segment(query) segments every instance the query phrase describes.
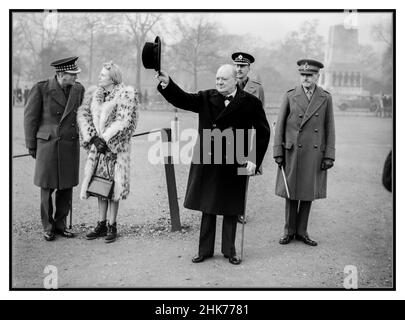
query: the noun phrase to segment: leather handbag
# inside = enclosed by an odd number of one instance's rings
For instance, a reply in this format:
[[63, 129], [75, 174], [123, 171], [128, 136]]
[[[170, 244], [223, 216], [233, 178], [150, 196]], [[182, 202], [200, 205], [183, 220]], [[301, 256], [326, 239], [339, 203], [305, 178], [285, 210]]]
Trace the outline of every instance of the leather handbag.
[[111, 178], [108, 164], [107, 167], [108, 179], [96, 175], [97, 169], [99, 163], [100, 157], [98, 157], [97, 165], [96, 166], [92, 177], [89, 184], [87, 191], [88, 196], [92, 196], [105, 199], [110, 199], [112, 198], [114, 183], [113, 179]]

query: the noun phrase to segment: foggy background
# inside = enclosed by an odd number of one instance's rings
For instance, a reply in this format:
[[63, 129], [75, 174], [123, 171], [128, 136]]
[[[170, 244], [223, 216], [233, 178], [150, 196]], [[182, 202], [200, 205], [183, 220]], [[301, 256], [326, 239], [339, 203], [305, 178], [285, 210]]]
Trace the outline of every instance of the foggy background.
[[[156, 89], [155, 71], [143, 69], [141, 54], [145, 41], [152, 42], [157, 35], [163, 39], [162, 56], [162, 66], [185, 90], [194, 91], [215, 87], [215, 73], [219, 65], [232, 62], [230, 56], [235, 51], [250, 52], [256, 59], [249, 76], [263, 83], [266, 99], [266, 107], [278, 107], [284, 92], [294, 87], [298, 81], [296, 63], [299, 58], [307, 57], [322, 60], [328, 70], [327, 52], [333, 47], [345, 47], [345, 33], [331, 45], [331, 29], [337, 26], [349, 31], [353, 41], [348, 46], [352, 52], [343, 58], [347, 64], [346, 69], [361, 73], [361, 82], [353, 84], [358, 88], [356, 95], [390, 95], [392, 90], [392, 13], [359, 13], [355, 12], [327, 13], [283, 13], [277, 12], [183, 13], [144, 13], [116, 12], [60, 13], [56, 11], [35, 12], [13, 12], [12, 49], [12, 81], [16, 104], [24, 104], [24, 89], [26, 95], [34, 83], [52, 76], [55, 70], [48, 65], [54, 60], [75, 55], [79, 56], [78, 64], [82, 70], [78, 80], [87, 88], [95, 84], [103, 62], [112, 60], [123, 68], [125, 84], [134, 86], [140, 94], [144, 108], [152, 109], [160, 104], [166, 105]], [[321, 85], [334, 93], [333, 89], [321, 80]]]

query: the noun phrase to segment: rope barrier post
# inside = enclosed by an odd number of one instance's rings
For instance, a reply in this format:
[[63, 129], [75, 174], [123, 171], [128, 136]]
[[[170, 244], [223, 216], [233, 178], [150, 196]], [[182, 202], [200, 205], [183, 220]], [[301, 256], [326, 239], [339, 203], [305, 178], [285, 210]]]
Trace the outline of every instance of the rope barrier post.
[[164, 161], [166, 180], [167, 187], [168, 193], [169, 205], [171, 221], [171, 230], [172, 232], [181, 230], [181, 226], [180, 219], [178, 201], [175, 174], [174, 166], [173, 161], [173, 157], [171, 153], [171, 144], [172, 140], [171, 135], [171, 128], [163, 128], [161, 132], [162, 134], [162, 143], [168, 143], [168, 155], [164, 156]]

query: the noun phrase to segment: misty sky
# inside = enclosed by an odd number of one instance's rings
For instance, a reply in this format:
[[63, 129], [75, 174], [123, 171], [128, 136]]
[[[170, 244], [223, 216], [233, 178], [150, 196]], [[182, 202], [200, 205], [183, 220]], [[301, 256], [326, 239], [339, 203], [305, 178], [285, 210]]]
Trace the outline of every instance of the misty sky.
[[[241, 13], [234, 12], [230, 13], [202, 13], [208, 15], [210, 19], [220, 22], [223, 27], [225, 32], [235, 34], [242, 34], [251, 35], [256, 38], [260, 38], [266, 42], [271, 42], [279, 40], [283, 38], [290, 32], [294, 30], [298, 30], [300, 26], [304, 21], [316, 19], [319, 20], [318, 32], [327, 40], [329, 28], [332, 25], [346, 23], [350, 23], [350, 21], [355, 21], [355, 16], [351, 15], [349, 18], [347, 13], [293, 13], [267, 12]], [[357, 13], [357, 23], [359, 31], [359, 40], [361, 44], [372, 44], [378, 51], [383, 44], [377, 43], [371, 38], [370, 31], [371, 25], [382, 21], [386, 23], [391, 21], [391, 13]]]

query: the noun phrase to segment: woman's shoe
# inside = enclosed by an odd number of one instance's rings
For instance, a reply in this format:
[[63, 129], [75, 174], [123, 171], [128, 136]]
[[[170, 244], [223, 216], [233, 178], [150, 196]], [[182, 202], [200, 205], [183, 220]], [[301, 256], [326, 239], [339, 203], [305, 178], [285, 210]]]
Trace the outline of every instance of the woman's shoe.
[[106, 238], [105, 236], [105, 241], [106, 243], [110, 243], [115, 241], [117, 237], [117, 224], [116, 222], [112, 224], [108, 224], [108, 230]]
[[93, 240], [99, 237], [103, 237], [107, 235], [107, 229], [106, 220], [102, 221], [98, 221], [97, 223], [97, 226], [90, 232], [86, 235], [86, 239], [91, 240]]

